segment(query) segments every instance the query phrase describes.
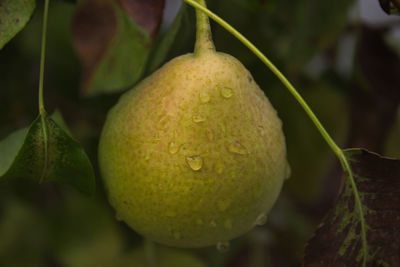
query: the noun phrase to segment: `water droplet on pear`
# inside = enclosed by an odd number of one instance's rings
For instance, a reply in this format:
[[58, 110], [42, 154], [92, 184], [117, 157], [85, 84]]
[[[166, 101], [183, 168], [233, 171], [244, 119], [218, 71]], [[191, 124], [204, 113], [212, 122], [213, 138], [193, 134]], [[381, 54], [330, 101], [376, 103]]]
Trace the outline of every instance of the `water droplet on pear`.
[[172, 141], [171, 141], [168, 146], [168, 150], [170, 154], [176, 154], [179, 150], [179, 146], [176, 142]]
[[190, 156], [186, 157], [186, 161], [189, 166], [192, 170], [197, 171], [201, 169], [203, 165], [203, 159], [198, 155], [193, 155], [195, 156]]
[[233, 95], [233, 90], [231, 88], [227, 87], [221, 87], [220, 91], [221, 95], [225, 98], [231, 98]]
[[229, 251], [230, 245], [230, 243], [226, 241], [224, 242], [218, 242], [216, 246], [216, 247], [218, 251], [223, 253]]
[[208, 103], [210, 100], [210, 95], [206, 92], [202, 92], [204, 91], [200, 92], [199, 96], [201, 104], [202, 103]]
[[264, 213], [263, 213], [259, 215], [256, 220], [255, 224], [259, 226], [264, 225], [267, 221], [267, 215]]
[[198, 123], [202, 122], [206, 120], [206, 118], [200, 114], [196, 113], [198, 114], [194, 114], [192, 118], [193, 122]]
[[246, 148], [240, 143], [236, 141], [234, 142], [230, 142], [228, 145], [228, 150], [232, 153], [237, 154], [244, 155], [248, 154], [248, 152]]

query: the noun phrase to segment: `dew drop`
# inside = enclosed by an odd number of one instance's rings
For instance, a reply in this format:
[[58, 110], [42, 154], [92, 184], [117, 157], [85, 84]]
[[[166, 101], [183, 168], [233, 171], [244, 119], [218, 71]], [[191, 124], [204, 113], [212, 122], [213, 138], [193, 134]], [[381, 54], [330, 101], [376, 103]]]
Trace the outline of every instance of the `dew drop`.
[[201, 104], [202, 103], [208, 103], [210, 100], [210, 95], [206, 92], [200, 92], [199, 96]]
[[263, 126], [262, 125], [258, 125], [260, 126], [257, 126], [258, 131], [261, 136], [264, 136], [265, 132], [265, 130]]
[[176, 142], [172, 141], [171, 141], [168, 146], [168, 150], [170, 154], [176, 154], [179, 150], [179, 146]]
[[229, 250], [230, 246], [229, 242], [218, 242], [216, 246], [216, 247], [218, 251], [223, 253], [224, 252], [230, 251]]
[[286, 180], [290, 178], [291, 174], [291, 168], [289, 164], [290, 163], [286, 163], [285, 172], [285, 178]]
[[232, 153], [243, 155], [247, 154], [248, 153], [246, 148], [241, 144], [240, 143], [235, 141], [236, 142], [233, 142], [229, 143], [228, 148], [228, 150]]
[[222, 87], [220, 91], [222, 96], [225, 98], [229, 98], [233, 96], [233, 90], [231, 88], [227, 87]]
[[205, 121], [206, 119], [205, 117], [199, 114], [194, 114], [192, 118], [193, 122], [198, 123]]
[[264, 213], [263, 213], [259, 215], [256, 220], [255, 224], [260, 226], [265, 224], [267, 221], [267, 215]]
[[195, 156], [190, 156], [186, 157], [186, 161], [189, 166], [192, 170], [197, 171], [201, 169], [203, 165], [203, 161], [201, 157], [198, 155], [193, 155]]

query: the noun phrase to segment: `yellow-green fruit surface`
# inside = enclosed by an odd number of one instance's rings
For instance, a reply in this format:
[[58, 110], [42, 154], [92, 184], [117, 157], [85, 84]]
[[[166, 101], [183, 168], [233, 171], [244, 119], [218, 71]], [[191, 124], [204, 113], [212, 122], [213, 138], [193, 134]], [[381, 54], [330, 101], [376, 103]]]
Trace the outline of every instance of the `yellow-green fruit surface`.
[[278, 197], [287, 172], [286, 147], [280, 121], [273, 107], [253, 79], [251, 75], [239, 61], [227, 54], [211, 52], [185, 55], [173, 59], [134, 88], [123, 95], [109, 113], [101, 137], [99, 151], [99, 162], [102, 175], [111, 205], [115, 208], [117, 216], [139, 233], [156, 242], [176, 247], [202, 247], [230, 240], [248, 231], [264, 219]]

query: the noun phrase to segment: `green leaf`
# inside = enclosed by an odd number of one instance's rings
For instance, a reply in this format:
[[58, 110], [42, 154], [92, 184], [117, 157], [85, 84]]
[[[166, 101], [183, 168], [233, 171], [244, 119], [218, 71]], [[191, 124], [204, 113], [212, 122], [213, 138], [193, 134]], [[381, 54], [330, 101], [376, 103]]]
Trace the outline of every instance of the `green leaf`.
[[6, 172], [16, 157], [22, 145], [26, 135], [27, 134], [29, 129], [28, 128], [24, 128], [16, 131], [12, 133], [6, 138], [0, 142], [0, 177], [2, 177]]
[[68, 128], [68, 127], [63, 118], [61, 113], [57, 110], [51, 115], [51, 119], [53, 119], [56, 124], [71, 137], [72, 137], [72, 135]]
[[[46, 116], [44, 117], [38, 116], [29, 128], [23, 129], [9, 135], [7, 138], [0, 142], [0, 179], [25, 178], [31, 179], [38, 182], [59, 181], [70, 185], [82, 192], [88, 194], [93, 194], [95, 185], [93, 169], [89, 159], [78, 142], [77, 142], [55, 122], [53, 118]], [[65, 125], [60, 116], [56, 113], [55, 118], [62, 123], [60, 125]]]
[[158, 68], [165, 60], [167, 55], [175, 41], [183, 20], [184, 19], [188, 20], [186, 9], [186, 5], [182, 5], [179, 11], [170, 27], [165, 34], [159, 37], [156, 41], [148, 62], [147, 65], [147, 72], [152, 72]]
[[[386, 158], [363, 149], [347, 149], [345, 153], [351, 164], [359, 194], [362, 202], [366, 225], [367, 249], [367, 266], [400, 266], [400, 168], [400, 159], [394, 159]], [[355, 204], [353, 192], [349, 179], [346, 179], [345, 184], [334, 207], [329, 212], [315, 233], [306, 246], [304, 266], [362, 266], [362, 249], [360, 231], [360, 221]]]
[[6, 43], [7, 43], [20, 31], [21, 31], [30, 19], [32, 15], [35, 8], [35, 0], [2, 0], [0, 3], [0, 49], [2, 49]]
[[118, 92], [130, 87], [136, 83], [142, 76], [150, 53], [153, 41], [153, 37], [158, 31], [162, 16], [162, 12], [164, 4], [163, 0], [152, 1], [152, 5], [146, 1], [106, 1], [86, 0], [78, 8], [73, 24], [73, 43], [81, 59], [83, 67], [82, 84], [82, 90], [84, 94], [89, 95]]

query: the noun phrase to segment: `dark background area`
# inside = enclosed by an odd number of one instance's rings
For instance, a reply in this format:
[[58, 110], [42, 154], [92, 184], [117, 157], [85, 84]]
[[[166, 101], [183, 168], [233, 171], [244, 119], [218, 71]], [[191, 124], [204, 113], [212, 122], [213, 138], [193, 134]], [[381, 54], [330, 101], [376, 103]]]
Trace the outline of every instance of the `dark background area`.
[[[400, 18], [384, 15], [377, 0], [354, 1], [344, 0], [330, 1], [308, 0], [208, 0], [209, 7], [241, 32], [272, 60], [297, 88], [337, 143], [342, 147], [363, 147], [386, 156], [400, 157], [400, 114], [399, 110], [400, 92]], [[57, 109], [61, 112], [75, 139], [80, 142], [89, 156], [96, 172], [96, 195], [87, 198], [68, 186], [50, 183], [40, 185], [26, 180], [0, 181], [0, 266], [12, 267], [41, 266], [79, 267], [128, 266], [121, 258], [132, 257], [131, 251], [143, 246], [142, 238], [116, 218], [106, 199], [97, 166], [97, 148], [98, 140], [107, 111], [117, 100], [120, 94], [86, 97], [81, 94], [80, 85], [81, 65], [72, 45], [71, 25], [76, 5], [70, 1], [53, 0], [50, 5], [44, 95], [47, 109], [50, 114]], [[231, 242], [231, 249], [224, 254], [214, 248], [179, 250], [195, 256], [207, 266], [300, 266], [303, 256], [304, 246], [335, 199], [341, 182], [341, 170], [336, 158], [307, 116], [282, 84], [251, 52], [221, 27], [212, 22], [214, 38], [217, 49], [235, 56], [248, 68], [275, 108], [283, 122], [292, 174], [290, 179], [286, 181], [281, 196], [270, 214], [266, 225], [257, 227], [247, 234]], [[37, 101], [42, 13], [43, 1], [38, 1], [35, 14], [25, 29], [0, 51], [0, 140], [16, 129], [28, 126], [38, 115]], [[194, 11], [188, 7], [188, 20], [184, 21], [168, 58], [191, 52], [194, 44]], [[167, 22], [176, 12], [173, 7], [180, 1], [167, 1], [168, 13], [164, 15]]]

